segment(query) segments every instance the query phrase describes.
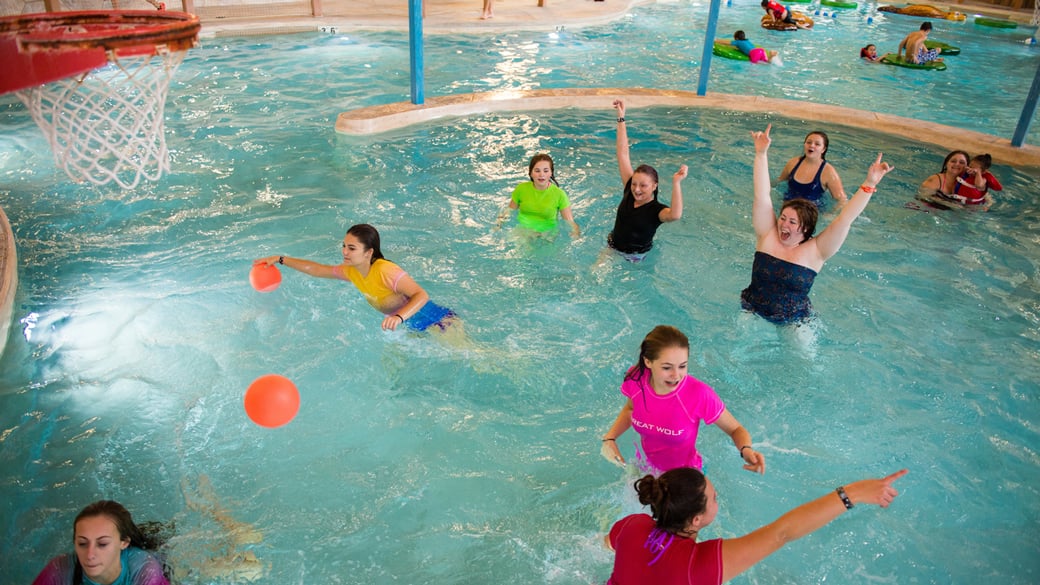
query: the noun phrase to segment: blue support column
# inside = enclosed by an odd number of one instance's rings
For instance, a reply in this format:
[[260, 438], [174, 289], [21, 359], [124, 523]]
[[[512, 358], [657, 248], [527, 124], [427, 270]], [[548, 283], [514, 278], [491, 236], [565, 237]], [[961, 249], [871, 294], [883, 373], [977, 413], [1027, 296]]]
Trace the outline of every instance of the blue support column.
[[1040, 60], [1038, 60], [1038, 68], [1028, 95], [1021, 115], [1014, 134], [1011, 141], [1012, 146], [1021, 148], [1031, 123], [1037, 111], [1038, 101], [1040, 101]]
[[713, 45], [716, 34], [720, 5], [721, 0], [711, 0], [707, 24], [705, 34], [705, 39], [699, 76], [697, 91], [697, 96], [704, 96], [706, 93], [713, 51]]
[[411, 94], [411, 100], [414, 105], [422, 105], [424, 101], [424, 80], [422, 18], [422, 0], [409, 0], [409, 42], [410, 64]]

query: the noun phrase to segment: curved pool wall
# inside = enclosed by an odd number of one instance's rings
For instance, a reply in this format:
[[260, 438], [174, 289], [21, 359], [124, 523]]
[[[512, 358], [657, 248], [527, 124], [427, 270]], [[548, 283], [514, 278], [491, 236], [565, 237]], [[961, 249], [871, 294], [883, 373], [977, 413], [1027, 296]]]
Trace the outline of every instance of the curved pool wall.
[[972, 153], [989, 153], [997, 160], [1009, 165], [1040, 167], [1040, 147], [1029, 145], [1015, 147], [1007, 140], [990, 135], [934, 123], [837, 106], [771, 98], [716, 94], [699, 96], [691, 92], [637, 88], [566, 88], [559, 89], [494, 92], [435, 97], [420, 105], [404, 102], [357, 109], [342, 113], [337, 118], [335, 126], [337, 132], [360, 135], [381, 133], [448, 116], [467, 116], [498, 112], [521, 111], [529, 112], [567, 108], [601, 111], [615, 99], [624, 99], [628, 108], [660, 106], [675, 106], [738, 112], [757, 112], [789, 117], [783, 114], [797, 109], [799, 120], [821, 124], [832, 124], [881, 132], [942, 147], [953, 144]]
[[[764, 30], [758, 25], [762, 10], [753, 0], [737, 0], [721, 7], [716, 35], [726, 37], [743, 28], [754, 42], [781, 52], [785, 67], [752, 67], [746, 63], [713, 58], [707, 91], [827, 104], [929, 121], [1008, 139], [1015, 131], [1040, 59], [1040, 46], [1023, 44], [1035, 29], [1024, 25], [1014, 30], [980, 27], [970, 22], [976, 10], [997, 11], [1001, 8], [940, 4], [950, 10], [962, 10], [970, 15], [965, 22], [934, 20], [932, 38], [960, 47], [961, 55], [947, 57], [948, 71], [934, 72], [868, 64], [858, 58], [859, 48], [869, 42], [877, 45], [880, 53], [892, 52], [906, 33], [917, 28], [925, 19], [877, 11], [875, 3], [863, 3], [855, 10], [822, 10], [813, 29], [794, 33]], [[480, 34], [480, 20], [439, 14], [432, 31], [466, 31], [464, 38], [432, 32], [424, 39], [426, 98], [504, 90], [557, 89], [576, 87], [643, 87], [687, 91], [693, 89], [700, 74], [708, 2], [683, 1], [636, 6], [625, 14], [619, 6], [598, 6], [616, 10], [614, 21], [591, 26], [570, 24], [564, 17], [552, 30], [553, 21], [529, 16], [511, 28], [487, 22], [494, 32]], [[323, 45], [327, 51], [337, 47], [350, 64], [354, 52], [375, 47], [379, 57], [360, 66], [379, 66], [398, 88], [374, 89], [358, 107], [394, 102], [393, 92], [407, 99], [409, 65], [405, 33], [355, 28], [393, 26], [383, 21], [366, 25], [366, 17], [358, 16], [356, 23], [329, 18], [310, 22], [307, 26], [337, 30]], [[232, 34], [244, 26], [214, 22], [210, 34]], [[1040, 125], [1033, 122], [1024, 142], [1040, 145]], [[329, 70], [351, 77], [351, 72], [328, 61]], [[981, 83], [965, 82], [974, 72], [986, 72]], [[384, 53], [390, 44], [399, 42], [399, 53]], [[794, 8], [815, 13], [816, 5], [799, 5]], [[253, 31], [265, 30], [262, 24], [253, 24]], [[202, 43], [222, 41], [206, 38]]]

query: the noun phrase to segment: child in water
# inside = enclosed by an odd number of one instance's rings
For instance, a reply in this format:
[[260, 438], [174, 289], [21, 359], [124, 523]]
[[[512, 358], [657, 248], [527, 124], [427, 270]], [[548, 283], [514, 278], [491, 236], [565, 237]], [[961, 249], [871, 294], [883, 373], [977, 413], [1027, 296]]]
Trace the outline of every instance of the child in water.
[[743, 30], [737, 30], [734, 34], [734, 39], [731, 41], [724, 39], [720, 39], [718, 43], [732, 45], [744, 54], [748, 56], [751, 63], [760, 63], [782, 65], [777, 51], [773, 50], [766, 50], [756, 46], [748, 40]]
[[954, 197], [966, 205], [978, 205], [986, 202], [988, 190], [1002, 191], [1002, 186], [996, 178], [989, 172], [992, 162], [992, 157], [988, 154], [975, 155], [970, 161], [968, 167], [958, 178], [953, 192]]
[[879, 62], [881, 58], [877, 55], [876, 46], [873, 44], [869, 44], [860, 49], [860, 57], [868, 62]]
[[789, 24], [797, 24], [794, 20], [790, 10], [784, 6], [773, 0], [761, 0], [761, 6], [765, 11], [765, 12], [771, 16], [774, 21], [783, 22]]

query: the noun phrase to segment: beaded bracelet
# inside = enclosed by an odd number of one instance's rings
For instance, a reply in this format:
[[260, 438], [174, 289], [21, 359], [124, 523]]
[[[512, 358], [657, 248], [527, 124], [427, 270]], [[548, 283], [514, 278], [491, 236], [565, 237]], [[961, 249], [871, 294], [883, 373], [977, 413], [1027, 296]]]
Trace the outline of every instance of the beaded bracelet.
[[847, 494], [842, 486], [839, 486], [836, 490], [837, 494], [841, 499], [846, 509], [852, 509], [854, 506]]

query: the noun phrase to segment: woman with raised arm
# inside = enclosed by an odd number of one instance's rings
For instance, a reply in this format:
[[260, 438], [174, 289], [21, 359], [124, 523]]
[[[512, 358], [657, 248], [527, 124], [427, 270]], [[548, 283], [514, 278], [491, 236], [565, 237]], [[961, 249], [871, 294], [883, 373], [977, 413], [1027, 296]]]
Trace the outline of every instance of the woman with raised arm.
[[742, 307], [778, 325], [806, 320], [813, 311], [808, 295], [816, 276], [826, 261], [838, 251], [846, 239], [852, 223], [864, 210], [881, 179], [894, 168], [883, 161], [881, 152], [869, 168], [864, 181], [838, 215], [820, 234], [814, 237], [818, 213], [816, 205], [801, 198], [784, 202], [777, 218], [773, 207], [767, 155], [770, 142], [770, 124], [764, 132], [752, 132], [756, 151], [753, 170], [754, 196], [752, 218], [756, 241], [751, 284], [741, 292]]
[[869, 504], [888, 507], [899, 493], [892, 484], [907, 473], [905, 469], [880, 479], [867, 479], [844, 485], [825, 495], [791, 510], [773, 522], [739, 538], [716, 539], [698, 542], [697, 535], [715, 519], [719, 509], [715, 487], [699, 470], [692, 468], [676, 468], [658, 477], [648, 474], [634, 483], [640, 503], [651, 506], [652, 516], [644, 514], [629, 515], [614, 524], [604, 542], [615, 554], [614, 569], [606, 585], [679, 584], [717, 585], [730, 580], [789, 543], [816, 531], [856, 505]]
[[654, 236], [660, 224], [679, 220], [683, 213], [681, 182], [688, 174], [687, 165], [683, 164], [673, 176], [673, 193], [670, 207], [658, 201], [658, 173], [653, 167], [645, 164], [633, 169], [630, 157], [625, 114], [625, 106], [622, 100], [615, 100], [613, 104], [617, 114], [616, 153], [619, 171], [624, 190], [623, 197], [617, 209], [614, 227], [608, 236], [608, 246], [617, 251], [630, 261], [641, 261], [652, 248]]
[[357, 224], [348, 229], [342, 243], [342, 264], [331, 265], [280, 255], [256, 259], [253, 264], [280, 264], [314, 277], [349, 281], [355, 285], [372, 307], [384, 315], [380, 326], [385, 330], [394, 330], [403, 325], [416, 331], [433, 331], [446, 332], [457, 327], [461, 328], [461, 323], [454, 312], [431, 301], [427, 292], [419, 285], [399, 266], [382, 257], [379, 232], [370, 224]]

